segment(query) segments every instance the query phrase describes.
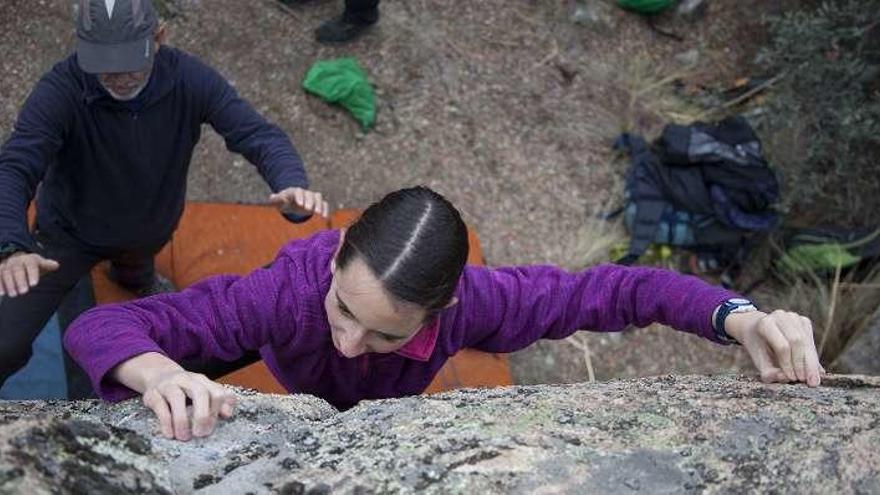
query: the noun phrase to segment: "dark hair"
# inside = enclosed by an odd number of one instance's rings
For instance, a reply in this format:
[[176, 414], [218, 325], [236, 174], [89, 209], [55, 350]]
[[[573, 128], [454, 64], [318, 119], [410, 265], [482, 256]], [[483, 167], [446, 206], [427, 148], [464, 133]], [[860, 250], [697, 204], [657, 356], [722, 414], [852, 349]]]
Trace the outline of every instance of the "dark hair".
[[430, 317], [448, 304], [452, 297], [468, 257], [468, 236], [466, 227], [459, 213], [452, 204], [441, 195], [426, 187], [419, 186], [395, 191], [370, 206], [347, 230], [336, 260], [338, 268], [344, 268], [357, 253], [389, 293], [400, 300], [414, 303], [427, 310]]

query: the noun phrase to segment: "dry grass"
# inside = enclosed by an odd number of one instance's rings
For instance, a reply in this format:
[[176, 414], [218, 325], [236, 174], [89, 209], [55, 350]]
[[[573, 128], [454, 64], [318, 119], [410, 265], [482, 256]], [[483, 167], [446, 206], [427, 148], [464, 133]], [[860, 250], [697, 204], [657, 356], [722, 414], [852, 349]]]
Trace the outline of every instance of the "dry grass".
[[684, 97], [675, 87], [678, 82], [691, 78], [697, 73], [695, 68], [687, 67], [668, 68], [645, 54], [632, 58], [623, 71], [623, 85], [630, 95], [628, 111], [621, 126], [626, 130], [637, 130], [640, 123], [645, 120], [644, 115], [648, 115], [650, 119], [663, 123], [691, 124], [704, 113], [705, 109]]
[[572, 247], [568, 250], [570, 254], [569, 258], [562, 264], [565, 268], [573, 270], [581, 269], [611, 260], [611, 254], [614, 248], [627, 241], [628, 237], [620, 221], [613, 222], [594, 217], [584, 222], [576, 237]]
[[570, 242], [565, 247], [566, 256], [558, 260], [557, 265], [569, 270], [582, 270], [590, 266], [610, 261], [614, 258], [616, 248], [627, 242], [629, 238], [622, 221], [622, 214], [610, 220], [605, 219], [606, 215], [623, 206], [625, 175], [623, 171], [628, 167], [628, 159], [620, 154], [596, 166], [601, 170], [596, 174], [607, 179], [607, 185], [601, 191], [597, 191], [587, 207], [584, 219]]

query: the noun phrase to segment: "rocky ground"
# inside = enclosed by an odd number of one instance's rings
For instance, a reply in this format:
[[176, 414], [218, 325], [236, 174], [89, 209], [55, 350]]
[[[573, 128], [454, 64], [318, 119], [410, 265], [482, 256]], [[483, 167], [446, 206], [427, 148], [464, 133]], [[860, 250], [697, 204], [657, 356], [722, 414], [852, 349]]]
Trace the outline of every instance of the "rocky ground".
[[155, 419], [137, 400], [117, 405], [96, 402], [0, 403], [0, 493], [217, 493], [291, 494], [314, 493], [837, 493], [880, 494], [880, 410], [880, 379], [855, 376], [829, 376], [821, 388], [786, 385], [765, 385], [738, 376], [669, 376], [578, 385], [528, 386], [487, 390], [465, 390], [437, 395], [368, 402], [342, 413], [311, 396], [263, 396], [240, 392], [238, 414], [220, 425], [212, 436], [184, 443], [157, 437]]
[[[480, 233], [489, 264], [551, 262], [579, 268], [584, 247], [593, 241], [595, 214], [615, 204], [625, 163], [614, 161], [609, 149], [610, 140], [624, 128], [650, 134], [670, 119], [682, 119], [701, 110], [685, 99], [713, 87], [724, 87], [746, 72], [763, 37], [762, 16], [798, 3], [791, 0], [707, 0], [705, 15], [693, 17], [667, 13], [655, 21], [661, 29], [681, 35], [682, 41], [658, 34], [645, 20], [601, 0], [540, 2], [522, 1], [384, 0], [381, 21], [363, 40], [339, 47], [321, 47], [312, 40], [312, 28], [339, 11], [341, 1], [314, 1], [283, 10], [274, 0], [166, 0], [176, 15], [169, 18], [172, 44], [197, 54], [221, 70], [258, 109], [289, 132], [307, 165], [314, 188], [326, 193], [334, 207], [362, 207], [392, 189], [422, 182], [448, 195]], [[38, 77], [72, 48], [71, 0], [4, 0], [0, 6], [0, 137], [10, 133], [16, 112]], [[684, 336], [648, 331], [617, 338], [588, 336], [595, 376], [602, 378], [677, 372], [704, 372], [747, 368], [743, 355]], [[377, 91], [379, 112], [376, 128], [365, 134], [347, 114], [305, 94], [299, 83], [314, 60], [354, 55], [366, 69]], [[265, 201], [268, 189], [245, 160], [226, 151], [220, 138], [207, 130], [191, 167], [189, 199], [257, 203]], [[567, 343], [547, 343], [514, 356], [514, 371], [520, 383], [583, 380], [587, 375], [583, 350]]]

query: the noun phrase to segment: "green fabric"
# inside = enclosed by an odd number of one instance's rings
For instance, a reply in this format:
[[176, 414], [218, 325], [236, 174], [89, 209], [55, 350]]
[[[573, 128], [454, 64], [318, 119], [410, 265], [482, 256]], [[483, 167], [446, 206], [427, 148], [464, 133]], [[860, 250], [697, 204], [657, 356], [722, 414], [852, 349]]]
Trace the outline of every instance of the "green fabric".
[[838, 267], [845, 268], [860, 262], [860, 258], [852, 254], [843, 246], [839, 244], [819, 244], [817, 245], [802, 245], [789, 249], [780, 260], [780, 266], [791, 273], [820, 272], [834, 270]]
[[667, 9], [673, 5], [675, 0], [618, 0], [618, 4], [621, 8], [643, 14], [655, 14]]
[[[842, 268], [847, 268], [856, 264], [862, 260], [862, 255], [860, 249], [871, 243], [880, 236], [880, 228], [857, 240], [847, 243], [829, 242], [799, 245], [787, 250], [778, 262], [781, 268], [791, 273], [818, 272], [827, 272]], [[803, 242], [812, 242], [822, 241], [821, 237], [811, 239], [811, 235], [800, 235], [796, 238]]]
[[373, 88], [367, 79], [367, 75], [354, 58], [340, 58], [331, 60], [317, 61], [308, 71], [303, 82], [303, 86], [305, 90], [318, 96], [328, 103], [341, 105], [352, 113], [365, 130], [372, 126], [375, 120], [375, 100]]

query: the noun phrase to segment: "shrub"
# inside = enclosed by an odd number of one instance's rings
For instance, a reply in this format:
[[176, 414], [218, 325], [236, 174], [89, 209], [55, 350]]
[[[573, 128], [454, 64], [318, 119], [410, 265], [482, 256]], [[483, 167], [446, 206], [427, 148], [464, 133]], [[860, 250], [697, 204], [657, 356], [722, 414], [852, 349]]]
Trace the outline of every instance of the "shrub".
[[880, 210], [880, 71], [880, 0], [841, 0], [823, 2], [814, 8], [793, 11], [770, 21], [770, 43], [759, 55], [759, 62], [774, 75], [782, 75], [768, 99], [763, 132], [768, 154], [781, 173], [786, 192], [785, 208], [789, 210], [789, 220], [802, 223], [831, 223], [860, 227], [876, 221], [876, 212]]

